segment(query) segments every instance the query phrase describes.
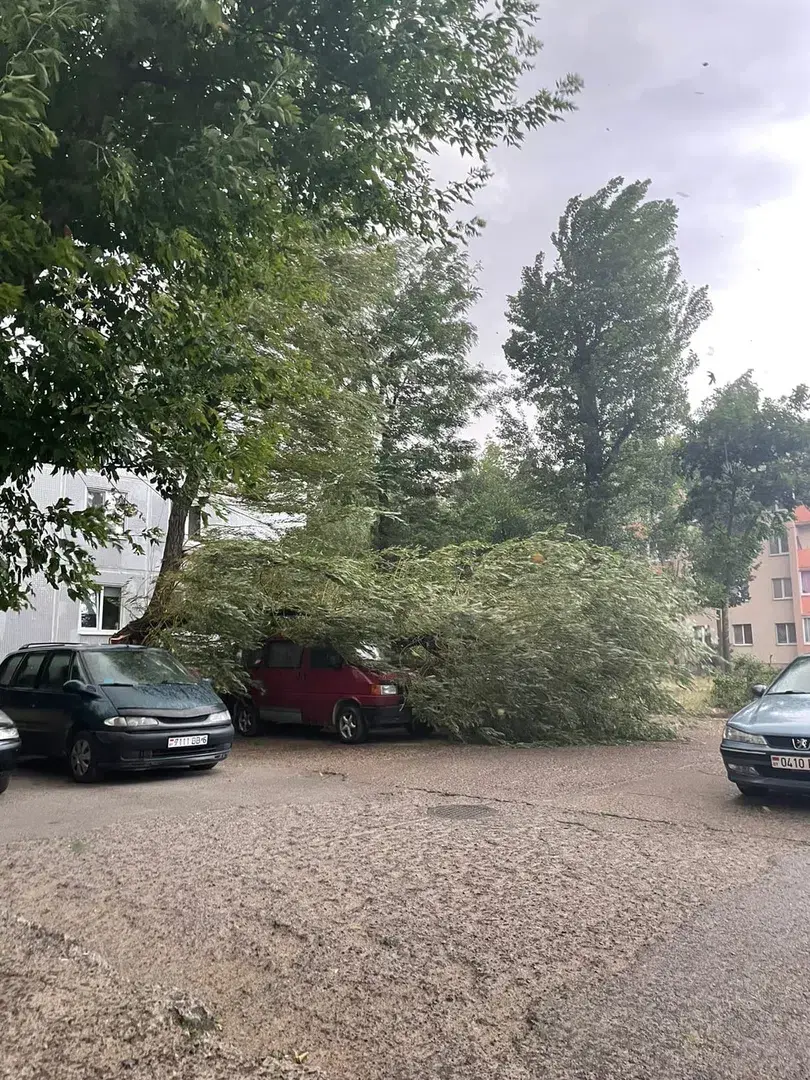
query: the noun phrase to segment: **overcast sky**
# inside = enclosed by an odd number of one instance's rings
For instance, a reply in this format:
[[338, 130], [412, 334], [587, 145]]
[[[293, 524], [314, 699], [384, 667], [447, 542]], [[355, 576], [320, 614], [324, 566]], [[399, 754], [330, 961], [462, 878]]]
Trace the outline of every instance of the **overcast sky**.
[[[507, 296], [518, 288], [521, 268], [550, 246], [549, 236], [571, 194], [589, 195], [614, 176], [653, 179], [652, 197], [674, 197], [680, 209], [679, 245], [684, 274], [692, 284], [709, 284], [715, 313], [694, 341], [703, 363], [691, 387], [695, 403], [708, 393], [708, 369], [723, 383], [751, 366], [768, 393], [782, 393], [809, 376], [805, 319], [810, 306], [807, 265], [810, 232], [810, 0], [541, 0], [542, 21], [537, 32], [545, 46], [527, 86], [550, 86], [558, 75], [576, 71], [585, 81], [576, 114], [527, 136], [521, 150], [497, 150], [491, 162], [496, 174], [475, 207], [489, 223], [470, 251], [481, 267], [482, 299], [473, 314], [479, 330], [478, 356], [490, 367], [503, 367], [502, 344], [509, 330], [504, 317]], [[437, 171], [445, 177], [454, 166], [445, 158]]]

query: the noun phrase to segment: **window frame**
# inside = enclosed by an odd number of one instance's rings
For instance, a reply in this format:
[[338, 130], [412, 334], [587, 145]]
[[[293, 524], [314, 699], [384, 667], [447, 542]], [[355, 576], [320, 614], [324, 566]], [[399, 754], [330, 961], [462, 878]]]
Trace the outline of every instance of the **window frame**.
[[[86, 490], [85, 508], [92, 508], [96, 505], [96, 509], [97, 508], [106, 510], [110, 501], [110, 488], [93, 485], [87, 485]], [[93, 504], [93, 497], [97, 495], [99, 495], [103, 498], [100, 504]]]
[[[302, 669], [305, 647], [296, 645], [296, 643], [277, 639], [266, 643], [262, 651], [262, 656], [261, 660], [262, 666], [268, 670], [281, 671], [298, 671]], [[269, 662], [270, 658], [270, 653], [273, 646], [285, 646], [299, 649], [298, 664], [290, 665], [274, 665]]]
[[[797, 643], [797, 635], [795, 621], [789, 622], [778, 622], [775, 624], [776, 632], [776, 642], [777, 646], [795, 646]], [[785, 627], [786, 640], [782, 641], [779, 640], [779, 627]], [[789, 627], [793, 627], [793, 632], [792, 641], [790, 638]]]
[[[799, 573], [800, 577], [800, 595], [810, 595], [810, 569], [800, 569]], [[805, 575], [808, 585], [808, 589], [804, 588], [805, 580]]]
[[[789, 543], [787, 530], [771, 535], [769, 539], [769, 555], [773, 557], [777, 556], [781, 556], [789, 554]], [[773, 550], [776, 543], [778, 550]], [[784, 549], [782, 546], [784, 543]]]
[[[741, 624], [732, 624], [732, 643], [734, 647], [753, 647], [753, 624], [749, 623], [743, 623]], [[751, 640], [747, 641], [743, 640], [738, 642], [736, 639], [736, 634], [735, 632], [737, 628], [743, 631], [742, 637], [745, 638], [745, 628], [748, 628], [749, 633]]]
[[[49, 654], [45, 651], [41, 650], [30, 650], [22, 653], [20, 663], [15, 667], [11, 682], [7, 685], [6, 689], [17, 691], [32, 691], [36, 690], [44, 664]], [[29, 685], [20, 686], [16, 681], [20, 673], [32, 658], [39, 658], [39, 667], [36, 672], [33, 682]]]
[[[329, 646], [311, 646], [309, 649], [309, 669], [316, 671], [337, 671], [342, 669], [345, 665], [345, 660], [335, 649]], [[316, 654], [326, 654], [329, 653], [335, 662], [328, 664], [318, 664], [314, 662]]]
[[[778, 601], [793, 600], [793, 584], [792, 577], [775, 577], [771, 579], [772, 587], [772, 599]], [[781, 595], [777, 595], [776, 588], [778, 582], [782, 590]], [[784, 592], [785, 584], [786, 582], [789, 593]]]
[[803, 633], [804, 643], [810, 645], [810, 616], [803, 616], [802, 620], [803, 626]]
[[[10, 678], [12, 678], [20, 661], [25, 654], [20, 652], [10, 654], [0, 664], [0, 688], [8, 688], [11, 684]], [[8, 668], [10, 671], [10, 677], [8, 681], [4, 682], [2, 680], [4, 671]]]
[[[74, 649], [65, 648], [63, 649], [57, 649], [47, 654], [46, 660], [44, 664], [40, 669], [37, 679], [37, 689], [44, 692], [57, 693], [61, 693], [64, 683], [75, 677], [75, 663], [76, 653]], [[51, 687], [43, 685], [43, 676], [47, 673], [54, 658], [64, 654], [68, 654], [69, 658], [66, 677], [63, 682], [59, 687]]]
[[[124, 586], [111, 583], [102, 583], [96, 582], [93, 595], [96, 599], [96, 606], [97, 624], [94, 628], [83, 625], [83, 601], [79, 606], [79, 633], [92, 635], [113, 634], [120, 630], [123, 624], [124, 616]], [[113, 628], [104, 628], [101, 624], [103, 620], [103, 613], [104, 593], [106, 589], [117, 590], [119, 598], [119, 608], [118, 625]]]

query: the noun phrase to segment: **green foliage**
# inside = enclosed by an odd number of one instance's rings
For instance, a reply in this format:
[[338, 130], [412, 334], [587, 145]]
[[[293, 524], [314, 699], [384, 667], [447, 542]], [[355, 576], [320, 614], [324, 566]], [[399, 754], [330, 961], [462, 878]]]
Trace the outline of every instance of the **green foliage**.
[[727, 670], [720, 671], [713, 676], [709, 704], [734, 714], [751, 700], [751, 687], [758, 684], [770, 685], [779, 670], [752, 656], [735, 656]]
[[[305, 516], [308, 521], [354, 512], [359, 506], [366, 510], [364, 531], [366, 547], [371, 523], [372, 481], [380, 428], [381, 402], [366, 384], [372, 359], [371, 339], [378, 308], [390, 287], [395, 271], [392, 245], [321, 245], [314, 247], [300, 271], [310, 285], [310, 299], [288, 321], [286, 339], [277, 345], [280, 360], [279, 381], [283, 375], [295, 390], [284, 404], [280, 399], [254, 416], [252, 423], [240, 429], [239, 439], [245, 458], [255, 466], [241, 478], [238, 494], [263, 512]], [[261, 448], [270, 437], [270, 454]]]
[[549, 524], [550, 519], [521, 463], [515, 466], [498, 442], [488, 441], [483, 450], [468, 469], [464, 469], [442, 498], [412, 499], [408, 507], [408, 537], [413, 546], [429, 550], [470, 541], [497, 543], [513, 539], [527, 538]]
[[493, 376], [467, 356], [476, 336], [467, 314], [478, 296], [473, 271], [464, 252], [450, 246], [426, 248], [420, 243], [402, 242], [396, 246], [394, 272], [388, 291], [382, 298], [372, 329], [367, 380], [370, 389], [379, 400], [381, 425], [374, 480], [379, 511], [373, 539], [378, 549], [414, 541], [413, 530], [435, 499], [443, 495], [462, 470], [473, 465], [474, 443], [460, 435], [474, 416], [483, 409]]
[[[517, 86], [537, 47], [528, 31], [536, 13], [528, 0], [505, 0], [493, 14], [477, 0], [432, 0], [415, 15], [407, 3], [267, 4], [239, 0], [0, 0], [0, 452], [0, 484], [25, 485], [36, 468], [49, 464], [71, 472], [92, 468], [114, 480], [120, 468], [147, 476], [168, 494], [186, 484], [178, 463], [204, 446], [205, 465], [215, 474], [234, 458], [232, 431], [270, 398], [310, 393], [303, 378], [285, 382], [284, 364], [270, 362], [281, 332], [271, 326], [280, 289], [286, 313], [296, 284], [298, 309], [310, 300], [305, 280], [297, 272], [299, 250], [317, 237], [363, 237], [383, 231], [445, 237], [465, 231], [453, 218], [486, 176], [483, 166], [443, 192], [433, 187], [428, 159], [440, 141], [483, 159], [492, 147], [568, 112], [576, 79], [520, 101]], [[51, 584], [72, 579], [74, 563], [40, 529], [26, 499], [6, 499], [11, 518], [0, 523], [0, 554], [15, 561], [21, 539], [28, 545], [19, 566], [43, 567]], [[71, 524], [91, 542], [104, 542], [96, 523], [76, 517]], [[25, 586], [0, 593], [0, 608], [23, 602]], [[259, 313], [250, 300], [257, 294], [273, 298]], [[260, 355], [256, 347], [258, 326], [269, 339]], [[284, 430], [264, 432], [276, 447]]]
[[810, 501], [810, 401], [806, 387], [800, 386], [788, 397], [776, 400], [763, 397], [750, 372], [715, 392], [690, 424], [681, 457], [688, 484], [687, 496], [682, 508], [682, 519], [699, 530], [692, 549], [692, 560], [707, 603], [718, 607], [747, 601], [749, 580], [764, 540], [780, 525], [797, 505]]
[[567, 522], [577, 534], [602, 542], [619, 543], [623, 530], [633, 519], [641, 471], [657, 466], [655, 449], [661, 439], [677, 431], [687, 411], [685, 379], [696, 363], [689, 347], [692, 336], [711, 309], [704, 289], [691, 291], [682, 279], [675, 244], [677, 209], [671, 201], [645, 201], [650, 182], [627, 184], [619, 177], [588, 199], [572, 198], [552, 239], [557, 251], [556, 263], [547, 270], [543, 253], [523, 272], [521, 291], [510, 299], [508, 315], [513, 328], [505, 347], [507, 359], [518, 378], [518, 395], [536, 409], [534, 429], [504, 431], [515, 447], [531, 433], [528, 463], [555, 506], [555, 520]]
[[239, 648], [254, 647], [266, 636], [278, 632], [305, 643], [329, 642], [348, 657], [369, 642], [381, 647], [406, 684], [411, 702], [420, 716], [456, 738], [517, 742], [570, 742], [663, 737], [670, 731], [661, 716], [678, 710], [670, 690], [687, 677], [685, 666], [693, 645], [683, 617], [695, 602], [679, 585], [641, 561], [548, 532], [526, 540], [495, 545], [467, 544], [427, 554], [392, 548], [381, 557], [325, 557], [256, 541], [215, 540], [204, 543], [188, 562], [160, 639], [221, 683], [233, 687], [238, 676], [234, 660]]

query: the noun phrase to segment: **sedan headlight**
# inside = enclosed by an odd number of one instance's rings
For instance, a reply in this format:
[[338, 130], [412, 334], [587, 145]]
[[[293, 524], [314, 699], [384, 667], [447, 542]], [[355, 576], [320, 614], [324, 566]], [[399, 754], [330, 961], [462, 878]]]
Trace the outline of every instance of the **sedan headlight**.
[[0, 742], [7, 741], [16, 741], [19, 737], [17, 728], [12, 725], [2, 725], [0, 728]]
[[157, 718], [145, 716], [116, 716], [104, 720], [104, 725], [108, 727], [120, 729], [134, 730], [159, 727], [159, 722]]
[[727, 723], [724, 730], [723, 739], [727, 741], [741, 742], [758, 745], [767, 745], [765, 739], [760, 735], [751, 733], [735, 727]]

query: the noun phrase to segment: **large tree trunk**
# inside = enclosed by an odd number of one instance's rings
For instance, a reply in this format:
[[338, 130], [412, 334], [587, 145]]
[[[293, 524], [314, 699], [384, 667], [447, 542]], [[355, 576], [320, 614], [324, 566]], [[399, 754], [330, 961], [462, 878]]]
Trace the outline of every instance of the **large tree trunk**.
[[181, 570], [185, 540], [185, 528], [189, 513], [198, 497], [201, 477], [199, 470], [190, 469], [177, 496], [172, 500], [161, 563], [152, 594], [144, 614], [138, 618], [130, 621], [112, 640], [117, 643], [138, 644], [145, 643], [161, 620], [162, 614], [175, 586], [177, 574]]
[[578, 382], [577, 407], [583, 454], [583, 484], [581, 516], [582, 537], [598, 544], [605, 543], [605, 529], [603, 495], [606, 461], [605, 449], [601, 432], [601, 418], [596, 392], [591, 380], [589, 370], [591, 359], [589, 350], [582, 345], [577, 353], [576, 372]]
[[721, 657], [726, 665], [729, 665], [731, 660], [731, 650], [729, 616], [729, 606], [726, 600], [720, 608], [719, 631], [719, 645]]
[[386, 428], [383, 432], [375, 472], [376, 501], [377, 509], [371, 528], [371, 543], [373, 550], [380, 552], [393, 545], [394, 523], [389, 515], [390, 505], [390, 490], [391, 484], [390, 465], [391, 440]]
[[393, 520], [386, 511], [389, 504], [388, 496], [381, 492], [378, 501], [378, 509], [371, 528], [371, 538], [372, 548], [380, 553], [394, 544], [393, 530]]

